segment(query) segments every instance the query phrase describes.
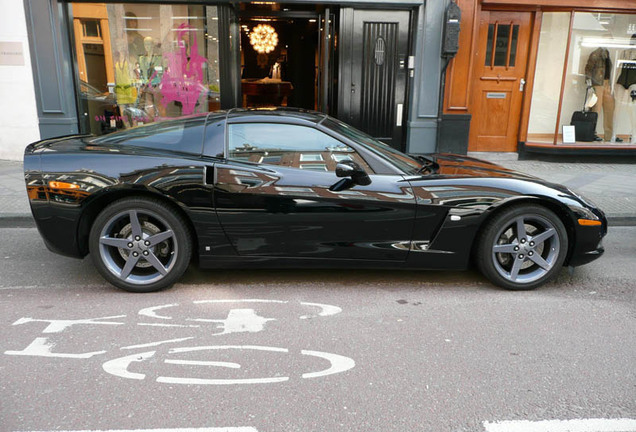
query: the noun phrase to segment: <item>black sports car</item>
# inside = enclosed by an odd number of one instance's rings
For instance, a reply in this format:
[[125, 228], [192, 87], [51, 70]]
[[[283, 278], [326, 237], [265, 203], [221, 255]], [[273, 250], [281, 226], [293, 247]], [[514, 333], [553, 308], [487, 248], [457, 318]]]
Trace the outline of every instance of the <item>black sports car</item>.
[[35, 221], [50, 251], [80, 258], [90, 253], [99, 272], [111, 283], [127, 291], [148, 292], [169, 287], [178, 280], [194, 257], [202, 267], [258, 266], [277, 267], [347, 267], [433, 269], [465, 269], [473, 262], [494, 284], [510, 289], [533, 289], [554, 276], [562, 266], [579, 266], [603, 254], [602, 239], [608, 228], [603, 212], [568, 188], [476, 159], [458, 155], [415, 156], [404, 154], [333, 118], [320, 113], [293, 109], [257, 110], [234, 109], [143, 126], [99, 137], [77, 135], [37, 142], [26, 147], [24, 165], [28, 194]]

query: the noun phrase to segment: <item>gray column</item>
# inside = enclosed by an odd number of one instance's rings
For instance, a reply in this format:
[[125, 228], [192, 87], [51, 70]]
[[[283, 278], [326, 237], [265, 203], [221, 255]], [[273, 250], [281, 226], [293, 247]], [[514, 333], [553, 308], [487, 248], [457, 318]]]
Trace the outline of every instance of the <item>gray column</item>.
[[415, 38], [415, 54], [416, 61], [413, 78], [411, 78], [411, 96], [408, 125], [407, 144], [406, 148], [408, 153], [432, 153], [436, 151], [436, 143], [442, 61], [441, 56], [441, 47], [442, 27], [447, 0], [426, 1], [426, 5], [419, 8]]
[[40, 132], [42, 139], [78, 132], [78, 118], [74, 84], [73, 82], [74, 72], [70, 39], [70, 30], [66, 10], [68, 5], [57, 0], [24, 0], [25, 9], [33, 71]]

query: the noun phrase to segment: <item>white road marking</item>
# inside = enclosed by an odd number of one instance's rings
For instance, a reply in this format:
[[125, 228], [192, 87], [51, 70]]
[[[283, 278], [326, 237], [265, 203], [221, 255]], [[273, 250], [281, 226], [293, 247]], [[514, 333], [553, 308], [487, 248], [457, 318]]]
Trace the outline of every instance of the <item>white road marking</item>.
[[[182, 377], [172, 377], [160, 376], [155, 380], [159, 383], [195, 385], [223, 385], [246, 384], [259, 384], [278, 383], [290, 380], [288, 376], [240, 379], [225, 379]], [[123, 378], [141, 380], [145, 379], [146, 375], [128, 371], [128, 367], [134, 362], [141, 362], [149, 359], [155, 355], [156, 350], [122, 357], [105, 362], [102, 366], [107, 373]], [[350, 358], [334, 354], [316, 351], [302, 350], [300, 354], [325, 359], [331, 363], [330, 367], [322, 371], [306, 373], [301, 376], [305, 379], [326, 376], [346, 371], [355, 367], [355, 362]], [[175, 354], [205, 351], [225, 350], [254, 351], [274, 352], [288, 354], [289, 350], [285, 348], [247, 345], [245, 346], [231, 345], [221, 346], [203, 346], [171, 348], [167, 354]], [[241, 364], [226, 362], [172, 359], [165, 359], [164, 363], [169, 364], [199, 366], [224, 367], [237, 369], [241, 368]], [[157, 344], [171, 341], [164, 341]]]
[[[290, 377], [273, 377], [261, 378], [239, 379], [215, 379], [195, 378], [167, 377], [159, 376], [156, 381], [159, 383], [180, 384], [201, 385], [230, 385], [253, 384], [259, 384], [278, 383], [288, 381]], [[288, 350], [283, 348], [260, 346], [202, 346], [198, 347], [173, 348], [168, 352], [172, 353], [183, 353], [210, 350], [228, 350], [232, 349], [243, 350], [250, 350], [276, 352], [288, 353]]]
[[183, 328], [199, 328], [202, 326], [198, 325], [186, 325], [174, 324], [154, 323], [137, 323], [138, 326], [162, 327]]
[[170, 349], [169, 353], [181, 353], [201, 351], [216, 350], [250, 350], [263, 351], [276, 352], [287, 353], [290, 351], [288, 349], [284, 348], [261, 346], [254, 346], [248, 345], [244, 346], [226, 345], [220, 346], [209, 346], [187, 347], [174, 348]]
[[[300, 302], [301, 305], [316, 307], [321, 308], [321, 312], [319, 312], [318, 316], [330, 316], [335, 315], [343, 311], [341, 308], [336, 306], [323, 304], [314, 303]], [[308, 319], [314, 317], [311, 315], [304, 315], [299, 318], [302, 319]]]
[[[288, 304], [289, 301], [274, 300], [268, 299], [219, 299], [217, 300], [203, 300], [193, 301], [193, 304], [214, 304], [237, 303], [263, 303]], [[336, 306], [317, 303], [299, 302], [300, 305], [320, 308], [318, 315], [304, 315], [300, 316], [300, 319], [309, 319], [318, 316], [331, 316], [343, 312], [341, 308]], [[179, 303], [169, 304], [145, 308], [140, 310], [137, 314], [152, 318], [169, 320], [174, 318], [171, 316], [158, 315], [157, 311], [164, 309], [175, 307], [181, 305]], [[189, 319], [192, 321], [201, 321], [206, 322], [204, 319]]]
[[590, 419], [556, 420], [532, 421], [525, 420], [517, 421], [483, 422], [486, 432], [636, 432], [636, 419], [622, 419]]
[[276, 377], [264, 378], [242, 379], [215, 379], [193, 378], [165, 377], [159, 376], [156, 381], [159, 383], [174, 384], [203, 385], [231, 385], [254, 384], [263, 384], [278, 383], [288, 381], [290, 377]]
[[313, 378], [325, 376], [342, 372], [352, 369], [355, 365], [355, 361], [350, 358], [335, 354], [306, 350], [302, 350], [300, 354], [319, 357], [327, 360], [331, 363], [331, 367], [322, 371], [302, 374], [302, 378]]
[[154, 342], [143, 344], [128, 346], [120, 348], [121, 349], [131, 349], [144, 348], [157, 346], [168, 343], [173, 343], [180, 342], [192, 339], [194, 339], [194, 337], [184, 337], [186, 338], [181, 338]]
[[154, 313], [158, 310], [171, 307], [178, 306], [178, 303], [175, 304], [171, 304], [163, 305], [152, 307], [141, 309], [138, 313], [139, 315], [160, 319], [172, 319], [172, 317], [161, 316]]
[[34, 432], [258, 432], [258, 430], [252, 427], [206, 427], [202, 428], [181, 428], [159, 429], [141, 429], [129, 430], [131, 429], [123, 430], [119, 429], [99, 430], [73, 430], [75, 431], [66, 430], [62, 431], [58, 430], [52, 431], [53, 430], [43, 431], [31, 431]]
[[262, 299], [221, 299], [219, 300], [205, 300], [193, 301], [194, 304], [219, 303], [270, 303], [287, 304], [289, 301], [274, 300]]
[[78, 354], [60, 353], [53, 353], [52, 348], [56, 345], [51, 342], [49, 343], [47, 338], [36, 338], [28, 347], [21, 351], [6, 351], [3, 353], [7, 355], [24, 356], [46, 357], [61, 358], [65, 358], [86, 359], [93, 356], [106, 353], [106, 351], [101, 351]]
[[0, 286], [0, 291], [5, 290], [17, 290], [40, 289], [46, 289], [47, 291], [54, 290], [68, 290], [73, 289], [94, 290], [104, 289], [104, 285], [37, 285], [33, 286]]
[[230, 309], [227, 319], [223, 320], [211, 319], [188, 319], [188, 321], [204, 322], [217, 323], [222, 324], [218, 327], [224, 330], [220, 333], [215, 334], [217, 335], [221, 335], [225, 334], [247, 332], [254, 333], [262, 331], [266, 322], [276, 320], [271, 318], [265, 318], [258, 315], [256, 313], [253, 309]]
[[123, 378], [130, 379], [143, 380], [146, 376], [145, 374], [129, 372], [127, 368], [131, 363], [144, 361], [152, 357], [157, 351], [150, 351], [148, 352], [140, 353], [127, 356], [105, 362], [102, 366], [105, 372]]
[[17, 290], [28, 289], [49, 288], [45, 286], [2, 286], [1, 288], [0, 286], [0, 290]]
[[205, 361], [176, 360], [169, 359], [165, 360], [165, 364], [186, 365], [206, 366], [221, 367], [239, 369], [241, 368], [241, 365], [237, 363], [229, 362]]
[[33, 322], [47, 322], [50, 324], [41, 333], [59, 333], [72, 326], [80, 324], [109, 325], [123, 325], [123, 323], [96, 321], [101, 320], [120, 318], [125, 318], [127, 315], [119, 315], [117, 316], [111, 316], [105, 317], [84, 319], [68, 320], [40, 319], [36, 319], [25, 317], [19, 319], [13, 323], [14, 326]]

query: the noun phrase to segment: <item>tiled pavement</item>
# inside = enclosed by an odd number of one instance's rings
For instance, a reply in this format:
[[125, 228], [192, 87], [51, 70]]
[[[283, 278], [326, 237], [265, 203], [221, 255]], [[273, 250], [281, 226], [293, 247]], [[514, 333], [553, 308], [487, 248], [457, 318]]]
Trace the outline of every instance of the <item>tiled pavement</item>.
[[23, 175], [22, 162], [12, 161], [0, 160], [0, 218], [30, 218], [31, 214], [26, 193], [26, 188]]
[[[591, 200], [604, 210], [613, 223], [636, 225], [636, 161], [632, 160], [631, 163], [550, 162], [534, 160], [516, 160], [516, 155], [505, 154], [471, 153], [471, 156], [487, 159], [504, 166], [558, 183], [565, 184]], [[0, 160], [0, 219], [21, 221], [30, 220], [31, 216], [26, 194], [21, 162]]]

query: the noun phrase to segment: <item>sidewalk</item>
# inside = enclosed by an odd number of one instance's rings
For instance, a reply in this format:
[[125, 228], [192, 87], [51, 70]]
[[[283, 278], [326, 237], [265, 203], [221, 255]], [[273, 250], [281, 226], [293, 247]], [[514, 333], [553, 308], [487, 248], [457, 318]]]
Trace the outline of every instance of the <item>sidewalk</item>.
[[[550, 162], [535, 160], [516, 160], [516, 154], [480, 153], [470, 153], [470, 156], [488, 160], [503, 166], [568, 186], [594, 202], [607, 214], [611, 225], [636, 225], [636, 163], [628, 163]], [[33, 223], [27, 198], [21, 162], [0, 160], [0, 221], [4, 221], [4, 226], [10, 226], [12, 222], [21, 225]]]

